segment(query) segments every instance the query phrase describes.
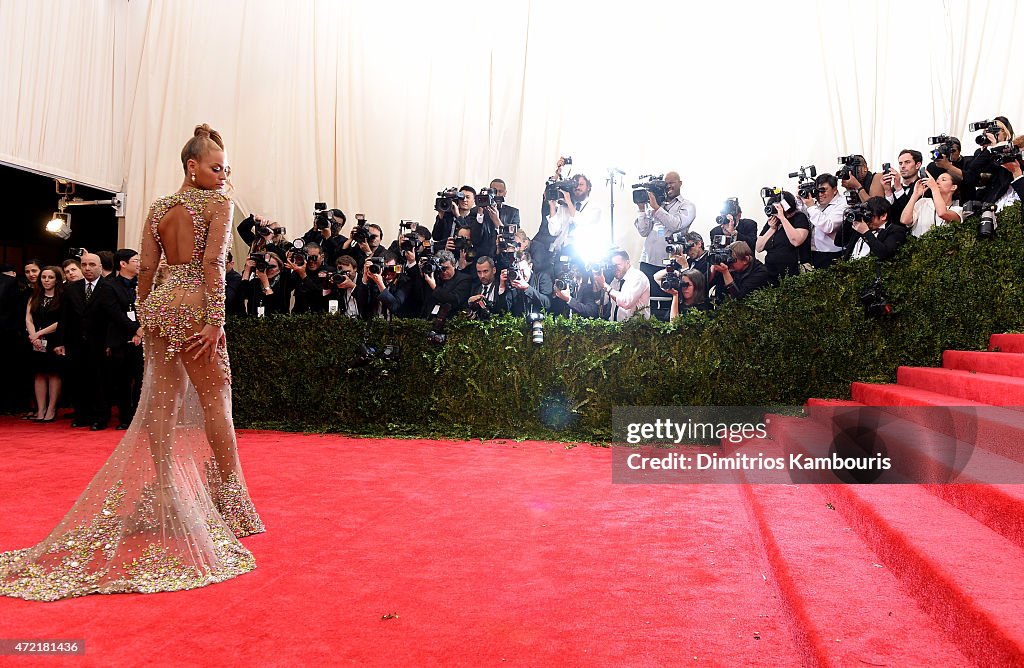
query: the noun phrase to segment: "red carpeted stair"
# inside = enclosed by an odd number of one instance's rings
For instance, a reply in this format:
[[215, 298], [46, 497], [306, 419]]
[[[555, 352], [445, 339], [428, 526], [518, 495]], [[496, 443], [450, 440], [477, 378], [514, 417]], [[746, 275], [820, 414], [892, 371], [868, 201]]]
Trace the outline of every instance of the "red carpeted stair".
[[[826, 665], [1024, 665], [1024, 485], [1024, 459], [1024, 361], [1024, 335], [994, 335], [988, 352], [946, 351], [943, 369], [900, 368], [894, 385], [852, 384], [852, 401], [810, 400], [807, 418], [772, 416], [768, 440], [754, 443], [765, 454], [795, 452], [818, 455], [833, 436], [829, 417], [858, 407], [877, 406], [892, 419], [876, 430], [891, 452], [912, 453], [902, 462], [917, 471], [926, 470], [939, 477], [963, 466], [956, 484], [855, 485], [833, 484], [746, 487], [746, 495], [782, 595], [798, 629], [806, 664]], [[957, 443], [957, 468], [936, 452], [920, 445], [932, 438]], [[846, 656], [839, 646], [856, 649]]]

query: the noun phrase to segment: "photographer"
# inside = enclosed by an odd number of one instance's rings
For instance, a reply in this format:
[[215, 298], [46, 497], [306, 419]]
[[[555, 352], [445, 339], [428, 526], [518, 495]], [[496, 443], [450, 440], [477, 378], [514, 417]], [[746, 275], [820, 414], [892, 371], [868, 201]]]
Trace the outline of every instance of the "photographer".
[[[963, 186], [967, 192], [973, 191], [975, 199], [987, 204], [997, 204], [998, 210], [1014, 199], [1011, 186], [1014, 179], [1013, 166], [1017, 161], [1004, 162], [993, 152], [993, 148], [1004, 146], [1013, 139], [1013, 127], [1005, 116], [996, 116], [977, 140], [981, 146], [975, 153], [964, 173]], [[966, 201], [962, 196], [961, 201]]]
[[[461, 227], [470, 227], [475, 221], [475, 206], [476, 190], [468, 185], [463, 185], [452, 197], [449, 204], [445, 210], [438, 210], [432, 232], [433, 247], [435, 251], [445, 248], [446, 241], [455, 236], [457, 231]], [[440, 204], [435, 203], [435, 211]]]
[[283, 257], [290, 244], [286, 237], [286, 229], [277, 222], [272, 222], [268, 219], [251, 213], [236, 228], [243, 242], [248, 245], [251, 253], [273, 252]]
[[712, 268], [712, 279], [711, 288], [714, 292], [713, 302], [717, 304], [724, 302], [727, 296], [737, 300], [741, 300], [754, 291], [771, 283], [771, 276], [762, 263], [755, 258], [751, 249], [745, 242], [737, 241], [728, 246], [731, 255], [729, 262], [714, 264]]
[[[367, 288], [363, 285], [357, 285], [358, 269], [354, 259], [348, 255], [342, 255], [337, 258], [334, 272], [322, 270], [319, 272], [319, 282], [323, 287], [323, 298], [327, 306], [326, 311], [335, 312], [351, 318], [361, 318], [363, 308], [369, 303], [366, 294]], [[373, 261], [367, 260], [368, 265]], [[364, 267], [364, 281], [366, 271]]]
[[842, 256], [845, 241], [849, 235], [848, 230], [844, 230], [844, 214], [847, 207], [845, 200], [837, 194], [838, 181], [834, 175], [825, 173], [816, 176], [817, 187], [813, 197], [806, 197], [803, 201], [807, 208], [807, 217], [812, 225], [811, 240], [811, 261], [815, 269], [826, 268]]
[[510, 287], [506, 292], [507, 310], [514, 315], [519, 316], [540, 310], [549, 311], [551, 307], [549, 295], [552, 291], [552, 280], [550, 275], [533, 271], [533, 263], [532, 258], [528, 252], [522, 254], [516, 262], [516, 266], [500, 270], [500, 281]]
[[[934, 180], [930, 175], [923, 179], [919, 179], [915, 185], [911, 196], [901, 214], [900, 223], [908, 228], [913, 236], [919, 237], [933, 227], [948, 222], [963, 221], [963, 207], [951, 205], [961, 180], [949, 173], [944, 173]], [[931, 198], [922, 197], [927, 190], [931, 192]]]
[[881, 260], [886, 260], [893, 256], [901, 245], [906, 241], [909, 231], [907, 226], [896, 222], [889, 222], [888, 217], [891, 207], [885, 197], [872, 197], [862, 205], [864, 209], [863, 213], [859, 212], [853, 226], [856, 235], [847, 246], [845, 258], [854, 259], [871, 255]]
[[325, 253], [325, 265], [332, 266], [344, 243], [347, 239], [341, 232], [347, 221], [347, 217], [341, 209], [319, 209], [314, 215], [314, 222], [312, 227], [304, 233], [302, 237], [304, 241], [319, 244]]
[[709, 237], [724, 236], [730, 237], [733, 241], [737, 240], [746, 242], [753, 248], [757, 241], [757, 225], [754, 220], [743, 218], [742, 211], [737, 198], [730, 198], [724, 201], [720, 214], [716, 219], [717, 224], [710, 232]]
[[903, 149], [898, 156], [898, 172], [890, 167], [889, 173], [882, 175], [883, 195], [892, 206], [889, 217], [894, 220], [900, 220], [904, 209], [907, 205], [915, 184], [919, 178], [923, 157], [920, 151], [909, 149]]
[[955, 137], [948, 137], [947, 143], [949, 148], [948, 154], [940, 152], [938, 158], [928, 164], [926, 170], [932, 177], [937, 179], [942, 173], [948, 173], [957, 177], [962, 181], [964, 177], [964, 171], [970, 160], [962, 155], [962, 146], [960, 140]]
[[593, 278], [595, 287], [607, 294], [612, 303], [611, 311], [608, 320], [620, 322], [627, 320], [642, 311], [645, 318], [651, 318], [650, 303], [650, 281], [646, 275], [632, 267], [628, 253], [622, 249], [615, 249], [612, 253], [610, 259], [614, 272], [614, 278], [610, 284], [606, 283], [604, 273], [595, 273]]
[[225, 311], [227, 315], [242, 316], [246, 316], [244, 301], [243, 277], [240, 273], [236, 271], [233, 258], [233, 252], [229, 249], [226, 254], [225, 275]]
[[562, 309], [568, 309], [567, 317], [578, 316], [597, 319], [601, 318], [602, 292], [594, 285], [593, 274], [581, 270], [574, 266], [565, 278], [561, 277], [553, 282], [553, 297], [566, 304]]
[[[405, 267], [398, 264], [398, 259], [393, 253], [387, 252], [381, 258], [383, 264], [375, 264], [373, 260], [368, 259], [364, 266], [362, 281], [367, 288], [365, 295], [366, 306], [363, 310], [365, 314], [371, 317], [382, 317], [388, 320], [394, 317], [419, 317], [421, 310], [420, 297], [414, 289], [415, 279], [409, 275]], [[373, 266], [380, 266], [380, 271], [374, 270]], [[418, 268], [415, 275], [418, 279]]]
[[777, 284], [780, 278], [787, 275], [794, 276], [799, 273], [801, 264], [809, 257], [811, 223], [807, 216], [797, 208], [796, 198], [789, 191], [782, 191], [782, 202], [775, 202], [775, 214], [768, 219], [756, 241], [756, 252], [765, 252], [764, 266], [771, 275], [773, 284]]
[[242, 275], [244, 287], [243, 292], [246, 297], [246, 310], [249, 315], [287, 314], [289, 310], [289, 292], [287, 286], [287, 280], [282, 274], [283, 259], [277, 254], [272, 252], [251, 255], [246, 261]]
[[503, 272], [500, 278], [495, 263], [490, 257], [482, 256], [476, 260], [475, 266], [479, 284], [474, 287], [467, 303], [470, 317], [474, 319], [487, 319], [494, 315], [499, 315], [505, 312], [507, 307], [506, 282], [507, 272]]
[[357, 214], [357, 220], [356, 227], [352, 230], [351, 235], [342, 245], [337, 257], [348, 255], [353, 258], [357, 267], [363, 265], [366, 259], [371, 257], [378, 258], [382, 256], [386, 249], [382, 246], [383, 235], [381, 227], [374, 223], [367, 223], [363, 214]]
[[[883, 196], [884, 192], [881, 179], [876, 179], [876, 174], [870, 172], [866, 159], [861, 155], [851, 155], [852, 161], [837, 174], [841, 184], [847, 191], [856, 192], [861, 202], [865, 202], [873, 196]], [[841, 177], [847, 172], [845, 179]]]
[[577, 174], [570, 178], [574, 186], [571, 192], [563, 189], [559, 189], [560, 198], [554, 201], [548, 201], [547, 221], [549, 233], [555, 237], [553, 244], [553, 257], [561, 253], [577, 257], [574, 247], [578, 238], [601, 238], [607, 236], [607, 229], [602, 226], [603, 217], [601, 207], [591, 200], [592, 182], [583, 174]]
[[456, 270], [468, 276], [475, 282], [476, 278], [475, 263], [477, 255], [472, 238], [472, 230], [468, 227], [459, 227], [456, 232], [456, 236], [447, 239], [445, 243], [445, 249], [451, 252], [456, 258]]
[[449, 316], [453, 316], [466, 305], [473, 286], [473, 280], [467, 275], [456, 270], [456, 259], [450, 251], [440, 250], [431, 258], [423, 258], [420, 262], [420, 271], [423, 283], [427, 289], [424, 300], [423, 317], [432, 318], [435, 306], [450, 305]]
[[477, 196], [477, 213], [472, 217], [471, 229], [473, 246], [477, 249], [477, 254], [492, 257], [498, 257], [497, 240], [503, 227], [511, 227], [518, 231], [520, 223], [520, 216], [517, 208], [504, 204], [504, 199], [507, 192], [505, 182], [501, 179], [493, 179], [489, 185], [490, 195], [493, 202], [483, 206], [484, 200], [489, 195], [482, 189]]
[[635, 220], [635, 226], [640, 235], [645, 239], [639, 269], [650, 278], [661, 269], [663, 261], [667, 259], [666, 244], [666, 236], [676, 233], [688, 231], [695, 218], [696, 212], [694, 203], [681, 197], [681, 180], [679, 174], [673, 171], [666, 174], [664, 178], [665, 188], [665, 200], [659, 204], [654, 193], [648, 190], [646, 201], [637, 204], [638, 214]]
[[[710, 310], [711, 306], [706, 297], [706, 286], [704, 277], [700, 272], [693, 269], [686, 269], [678, 275], [679, 289], [668, 286], [664, 288], [666, 292], [673, 295], [669, 317], [672, 321], [682, 313], [692, 310], [706, 312]], [[679, 305], [682, 301], [682, 311]]]
[[320, 312], [327, 312], [327, 301], [324, 296], [325, 285], [319, 274], [323, 261], [323, 253], [319, 245], [314, 243], [307, 243], [304, 247], [304, 252], [299, 252], [294, 249], [289, 250], [286, 255], [286, 267], [291, 270], [289, 275], [288, 288], [294, 299], [292, 314]]

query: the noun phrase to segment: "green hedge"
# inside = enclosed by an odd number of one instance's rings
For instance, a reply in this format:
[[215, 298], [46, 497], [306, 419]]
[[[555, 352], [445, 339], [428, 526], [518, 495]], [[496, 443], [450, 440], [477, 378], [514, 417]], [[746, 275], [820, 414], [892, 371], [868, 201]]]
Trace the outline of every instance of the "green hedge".
[[449, 323], [447, 344], [439, 348], [425, 342], [428, 321], [373, 322], [371, 344], [391, 340], [402, 347], [400, 361], [346, 369], [362, 337], [364, 323], [324, 314], [232, 320], [228, 328], [234, 380], [234, 414], [238, 426], [367, 434], [549, 438], [600, 441], [610, 438], [611, 407], [618, 405], [778, 405], [803, 403], [809, 397], [847, 398], [852, 381], [893, 382], [899, 365], [936, 366], [944, 349], [984, 349], [989, 333], [1021, 330], [1024, 317], [1024, 240], [1019, 205], [1000, 213], [998, 237], [979, 241], [976, 220], [935, 228], [924, 239], [911, 239], [894, 259], [882, 265], [883, 280], [896, 314], [882, 321], [865, 318], [858, 296], [875, 278], [875, 261], [867, 258], [786, 280], [781, 287], [756, 292], [743, 302], [726, 304], [711, 318], [694, 313], [669, 324], [636, 320], [621, 324], [562, 318], [546, 321], [544, 345], [531, 345], [524, 320], [507, 317], [483, 323], [459, 319]]

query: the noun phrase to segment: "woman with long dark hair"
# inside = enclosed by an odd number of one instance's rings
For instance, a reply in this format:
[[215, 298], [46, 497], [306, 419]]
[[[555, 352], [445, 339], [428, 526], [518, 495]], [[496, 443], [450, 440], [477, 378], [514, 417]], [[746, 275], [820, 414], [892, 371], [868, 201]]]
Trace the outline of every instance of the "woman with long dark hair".
[[40, 271], [26, 309], [26, 326], [29, 342], [32, 347], [31, 366], [34, 373], [34, 392], [37, 409], [36, 414], [32, 419], [39, 422], [53, 422], [56, 416], [57, 404], [61, 389], [61, 373], [62, 359], [54, 350], [60, 346], [58, 330], [61, 312], [64, 278], [61, 268], [54, 266], [46, 266]]

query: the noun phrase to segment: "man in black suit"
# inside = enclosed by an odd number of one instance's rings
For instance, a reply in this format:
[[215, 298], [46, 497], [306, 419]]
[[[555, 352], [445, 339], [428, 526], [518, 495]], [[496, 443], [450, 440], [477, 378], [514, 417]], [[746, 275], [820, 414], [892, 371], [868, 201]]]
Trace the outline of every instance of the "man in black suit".
[[[61, 324], [65, 350], [69, 363], [69, 371], [73, 379], [72, 402], [75, 412], [74, 428], [92, 425], [93, 430], [106, 428], [106, 422], [100, 423], [106, 404], [103, 386], [103, 366], [105, 359], [107, 325], [96, 294], [105, 280], [102, 276], [100, 257], [93, 253], [85, 253], [81, 259], [83, 280], [69, 284], [65, 292], [66, 306]], [[109, 420], [109, 405], [105, 410]]]
[[241, 274], [235, 270], [232, 251], [228, 249], [225, 268], [225, 309], [227, 314], [237, 316], [245, 316], [246, 312], [245, 308], [243, 279]]
[[443, 250], [436, 253], [434, 257], [440, 265], [440, 269], [436, 274], [423, 272], [422, 277], [427, 289], [425, 298], [423, 315], [427, 318], [433, 317], [435, 306], [441, 306], [447, 303], [450, 307], [449, 316], [454, 316], [456, 312], [466, 308], [473, 285], [473, 279], [463, 272], [456, 271], [456, 257], [449, 251]]
[[[140, 264], [138, 253], [131, 249], [119, 249], [113, 257], [119, 270], [98, 286], [94, 297], [99, 303], [106, 324], [104, 377], [104, 394], [109, 401], [117, 403], [119, 423], [116, 429], [123, 430], [128, 428], [139, 402], [143, 374], [142, 329], [137, 320], [135, 311], [136, 287]], [[101, 409], [94, 425], [105, 427], [110, 418], [110, 404], [106, 403]]]
[[848, 259], [872, 255], [881, 260], [886, 260], [893, 256], [897, 250], [907, 239], [909, 229], [898, 221], [888, 222], [891, 209], [889, 202], [884, 197], [871, 197], [864, 205], [867, 209], [867, 218], [859, 217], [852, 225], [855, 235], [846, 246], [844, 257]]
[[507, 192], [505, 181], [496, 178], [490, 182], [489, 187], [494, 196], [494, 206], [481, 206], [476, 209], [477, 216], [470, 216], [471, 239], [478, 256], [485, 256], [493, 258], [500, 258], [500, 249], [497, 249], [497, 239], [503, 228], [511, 235], [518, 231], [520, 224], [520, 214], [518, 208], [505, 204]]

